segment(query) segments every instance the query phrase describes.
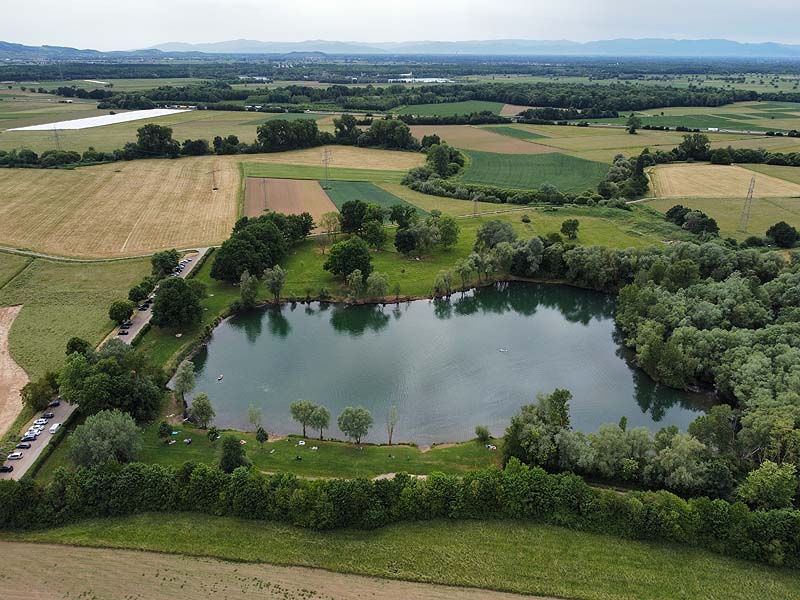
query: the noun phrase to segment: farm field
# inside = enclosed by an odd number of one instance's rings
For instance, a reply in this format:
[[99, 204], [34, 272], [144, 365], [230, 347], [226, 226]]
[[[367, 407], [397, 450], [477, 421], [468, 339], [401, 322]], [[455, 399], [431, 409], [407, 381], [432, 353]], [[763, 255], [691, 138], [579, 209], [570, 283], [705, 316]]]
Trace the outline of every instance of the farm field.
[[[74, 87], [87, 90], [100, 89], [105, 88], [120, 92], [130, 92], [148, 90], [163, 86], [182, 86], [196, 84], [205, 80], [201, 78], [190, 78], [141, 78], [121, 79], [97, 78], [93, 80], [76, 79], [59, 81], [55, 80], [47, 81], [32, 81], [22, 82], [14, 85], [15, 89], [24, 86], [30, 88], [44, 87], [49, 90], [59, 87]], [[103, 84], [111, 84], [110, 86]]]
[[404, 172], [414, 167], [423, 165], [426, 159], [422, 153], [388, 150], [384, 150], [332, 145], [330, 146], [259, 155], [243, 155], [243, 160], [250, 162], [266, 162], [280, 164], [322, 167], [323, 151], [328, 150], [330, 157], [330, 170], [348, 168], [367, 170], [400, 171]]
[[[246, 563], [266, 563], [323, 568], [332, 571], [376, 577], [490, 589], [509, 592], [588, 600], [691, 600], [702, 598], [785, 600], [800, 595], [800, 584], [795, 571], [740, 561], [683, 546], [626, 540], [523, 521], [434, 521], [398, 524], [371, 531], [342, 530], [319, 533], [282, 524], [187, 514], [150, 514], [122, 518], [90, 520], [51, 530], [1, 535], [4, 540], [143, 550], [210, 557]], [[183, 581], [179, 574], [168, 571], [171, 559], [161, 556], [165, 563], [163, 585], [170, 585], [168, 574]], [[131, 576], [149, 586], [149, 579], [138, 569]]]
[[504, 106], [504, 103], [481, 101], [464, 101], [462, 102], [424, 104], [410, 105], [390, 110], [391, 113], [404, 115], [433, 116], [447, 116], [488, 111], [499, 115]]
[[[517, 595], [485, 590], [446, 587], [430, 584], [387, 580], [348, 574], [335, 574], [325, 570], [232, 562], [203, 558], [191, 558], [136, 551], [81, 548], [71, 548], [66, 554], [63, 547], [31, 544], [0, 542], [0, 558], [9, 567], [4, 578], [4, 589], [10, 596], [23, 597], [35, 592], [37, 598], [46, 598], [51, 594], [77, 598], [87, 594], [97, 598], [123, 597], [127, 598], [186, 597], [196, 600], [208, 600], [219, 598], [221, 589], [243, 600], [253, 599], [300, 600], [307, 598], [334, 598], [338, 600], [361, 600], [378, 597], [390, 600], [413, 598], [420, 600], [440, 600], [457, 597], [466, 600], [520, 600]], [[31, 582], [30, 573], [42, 568], [42, 551], [57, 557], [58, 576], [37, 578], [37, 582]], [[93, 573], [91, 584], [86, 583], [86, 572]]]
[[777, 178], [800, 185], [800, 169], [793, 167], [775, 165], [757, 164], [744, 164], [743, 167], [761, 174]]
[[729, 166], [702, 164], [669, 164], [652, 168], [648, 171], [653, 185], [652, 195], [657, 198], [664, 197], [676, 198], [687, 197], [721, 198], [746, 197], [751, 179], [755, 175], [756, 181], [754, 197], [762, 198], [771, 197], [785, 197], [800, 196], [800, 183], [795, 183], [738, 166], [733, 165]]
[[542, 139], [547, 137], [528, 130], [521, 127], [515, 127], [508, 125], [510, 126], [488, 126], [483, 128], [496, 133], [524, 140]]
[[462, 149], [505, 154], [533, 154], [555, 152], [552, 148], [539, 144], [533, 143], [498, 133], [486, 128], [463, 125], [415, 125], [410, 128], [413, 135], [419, 139], [426, 135], [438, 134], [442, 140], [455, 147]]
[[300, 165], [277, 163], [255, 162], [244, 162], [243, 166], [246, 177], [285, 179], [325, 180], [326, 176], [331, 181], [355, 181], [388, 182], [399, 183], [405, 174], [403, 171], [385, 170], [374, 170], [358, 168], [338, 167], [331, 167], [327, 170], [322, 166]]
[[253, 217], [259, 216], [268, 210], [285, 214], [299, 214], [305, 212], [309, 212], [317, 223], [326, 212], [337, 211], [336, 207], [317, 181], [309, 180], [274, 179], [247, 177], [246, 182], [246, 187], [244, 207], [244, 216]]
[[175, 160], [140, 160], [67, 170], [0, 169], [0, 196], [7, 199], [0, 207], [0, 222], [4, 223], [0, 237], [0, 244], [64, 256], [105, 258], [139, 255], [173, 247], [184, 248], [221, 243], [227, 238], [236, 218], [240, 179], [238, 165], [229, 157], [210, 156]]
[[522, 105], [508, 104], [504, 104], [500, 112], [501, 116], [515, 116], [524, 111], [533, 107]]
[[800, 227], [800, 199], [794, 198], [754, 198], [749, 218], [747, 232], [738, 231], [740, 218], [744, 204], [744, 198], [740, 196], [729, 198], [661, 198], [646, 202], [645, 204], [663, 213], [678, 204], [703, 211], [716, 220], [720, 228], [720, 237], [731, 237], [742, 240], [752, 235], [764, 236], [768, 228], [779, 221], [784, 221], [796, 227]]
[[384, 183], [378, 183], [380, 188], [426, 212], [433, 210], [438, 210], [445, 214], [457, 216], [472, 215], [474, 210], [479, 213], [489, 213], [504, 212], [509, 210], [509, 206], [483, 202], [475, 203], [458, 199], [434, 196], [420, 193], [400, 184]]
[[[62, 149], [83, 152], [90, 146], [102, 151], [112, 151], [135, 139], [138, 128], [150, 122], [171, 127], [174, 139], [181, 141], [188, 139], [204, 138], [210, 141], [216, 136], [237, 135], [241, 141], [251, 143], [255, 140], [257, 126], [272, 119], [318, 119], [324, 115], [297, 113], [264, 113], [233, 111], [196, 110], [150, 119], [81, 130], [59, 131], [59, 143]], [[98, 111], [94, 102], [79, 104], [57, 105], [54, 107], [71, 107], [70, 111], [53, 109], [42, 113], [41, 109], [37, 109], [36, 119], [32, 119], [23, 113], [16, 117], [0, 120], [0, 149], [9, 150], [13, 148], [25, 147], [40, 153], [56, 146], [52, 131], [7, 131], [17, 127], [42, 124], [78, 118], [108, 115], [108, 110]], [[0, 114], [7, 110], [7, 103], [3, 100], [0, 104]], [[14, 101], [9, 101], [8, 105], [13, 105]]]
[[[384, 188], [369, 182], [354, 182], [336, 181], [330, 183], [326, 192], [330, 199], [339, 210], [345, 202], [356, 199], [361, 200], [369, 204], [377, 204], [383, 208], [387, 209], [396, 204], [407, 205], [413, 205]], [[425, 216], [428, 213], [418, 207], [417, 209], [421, 216]]]
[[534, 189], [548, 182], [564, 192], [579, 192], [595, 188], [605, 175], [608, 169], [607, 165], [570, 156], [556, 153], [533, 155], [507, 155], [482, 152], [467, 151], [470, 161], [469, 165], [460, 177], [464, 182], [524, 189]]
[[[743, 102], [716, 107], [673, 107], [649, 109], [638, 113], [644, 125], [666, 126], [671, 127], [682, 126], [701, 129], [714, 128], [742, 131], [755, 131], [788, 130], [800, 128], [800, 104], [784, 103]], [[624, 124], [627, 119], [627, 114], [615, 119], [589, 119], [594, 122]]]
[[26, 259], [20, 271], [20, 256], [0, 252], [0, 272], [18, 271], [17, 275], [0, 288], [0, 306], [24, 305], [10, 331], [9, 346], [12, 357], [23, 367], [31, 379], [39, 378], [45, 371], [59, 368], [63, 362], [66, 343], [73, 336], [81, 337], [95, 344], [99, 343], [113, 327], [108, 317], [108, 308], [112, 301], [126, 298], [129, 288], [150, 272], [149, 259], [85, 263], [52, 261], [43, 259]]

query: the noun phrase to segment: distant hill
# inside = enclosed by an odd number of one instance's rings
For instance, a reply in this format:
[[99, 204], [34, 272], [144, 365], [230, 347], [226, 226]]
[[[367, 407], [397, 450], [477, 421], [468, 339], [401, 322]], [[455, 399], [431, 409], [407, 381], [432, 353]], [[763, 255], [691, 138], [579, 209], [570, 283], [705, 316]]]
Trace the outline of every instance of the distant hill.
[[685, 40], [650, 38], [602, 40], [582, 43], [565, 40], [536, 40], [510, 39], [459, 41], [423, 41], [366, 43], [345, 41], [312, 40], [296, 42], [268, 42], [244, 39], [194, 44], [179, 42], [169, 42], [145, 49], [102, 52], [96, 50], [54, 46], [31, 46], [0, 41], [0, 60], [75, 60], [108, 57], [182, 57], [194, 55], [221, 54], [230, 55], [255, 54], [288, 56], [309, 55], [472, 55], [495, 56], [567, 56], [737, 58], [800, 58], [800, 46], [769, 42], [761, 43], [745, 43], [722, 39]]
[[203, 44], [169, 43], [158, 45], [153, 49], [171, 52], [236, 53], [264, 53], [321, 52], [328, 54], [433, 54], [446, 55], [463, 54], [505, 56], [643, 56], [678, 57], [800, 58], [800, 45], [789, 45], [773, 43], [744, 43], [721, 39], [695, 40], [653, 39], [625, 39], [605, 40], [582, 43], [565, 40], [534, 40], [512, 39], [461, 41], [425, 41], [368, 43], [315, 40], [300, 42], [263, 42], [251, 40], [236, 40]]

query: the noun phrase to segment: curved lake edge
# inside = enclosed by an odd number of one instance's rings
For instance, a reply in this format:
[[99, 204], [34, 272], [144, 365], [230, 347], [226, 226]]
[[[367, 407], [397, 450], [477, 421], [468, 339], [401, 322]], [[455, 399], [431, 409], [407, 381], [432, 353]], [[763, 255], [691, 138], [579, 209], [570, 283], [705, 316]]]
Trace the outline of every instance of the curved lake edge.
[[[408, 305], [425, 300], [434, 302], [439, 301], [450, 304], [453, 296], [463, 296], [489, 288], [501, 290], [513, 283], [540, 285], [546, 288], [570, 288], [616, 300], [618, 294], [598, 291], [561, 280], [551, 280], [516, 277], [509, 277], [504, 279], [485, 282], [452, 292], [450, 295], [438, 295], [390, 297], [363, 299], [341, 298], [298, 297], [282, 299], [280, 302], [266, 301], [259, 302], [254, 308], [233, 313], [226, 309], [211, 323], [207, 326], [203, 336], [199, 338], [182, 352], [182, 358], [175, 361], [175, 368], [186, 360], [193, 360], [201, 350], [207, 349], [215, 331], [237, 318], [257, 314], [263, 314], [271, 309], [289, 307], [293, 312], [298, 305], [307, 305], [316, 304], [330, 307], [395, 306]], [[622, 355], [618, 354], [630, 367], [654, 385], [663, 387], [674, 392], [693, 396], [701, 410], [707, 410], [714, 404], [720, 401], [714, 390], [710, 389], [694, 390], [681, 390], [669, 387], [652, 379], [638, 365], [634, 353], [615, 337]], [[459, 444], [471, 439], [462, 437], [458, 439], [445, 438], [431, 442], [409, 441], [395, 442], [392, 446], [405, 445], [423, 448], [432, 448], [446, 444]], [[298, 435], [295, 430], [275, 431], [276, 436]], [[247, 431], [245, 427], [233, 427], [227, 426], [223, 429], [230, 431]], [[386, 446], [386, 442], [362, 442], [369, 445]], [[324, 438], [330, 441], [344, 441], [334, 436]], [[592, 431], [575, 427], [577, 431], [587, 432]], [[310, 435], [308, 439], [313, 440], [316, 436]], [[526, 404], [535, 401], [531, 398]], [[684, 430], [688, 425], [679, 427]], [[614, 423], [615, 419], [607, 422]]]

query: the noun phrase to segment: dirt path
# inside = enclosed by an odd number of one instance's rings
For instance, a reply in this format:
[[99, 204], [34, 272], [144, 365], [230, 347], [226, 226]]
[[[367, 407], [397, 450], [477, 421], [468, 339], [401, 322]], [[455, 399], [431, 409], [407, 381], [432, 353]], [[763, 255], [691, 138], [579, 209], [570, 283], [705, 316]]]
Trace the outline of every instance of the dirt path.
[[406, 582], [343, 574], [301, 567], [283, 567], [263, 564], [241, 563], [147, 552], [73, 547], [40, 544], [0, 542], [0, 562], [3, 566], [2, 581], [3, 597], [25, 600], [40, 600], [69, 598], [138, 599], [172, 598], [211, 599], [217, 600], [221, 598], [295, 600], [362, 600], [380, 598], [384, 600], [404, 600], [410, 598], [418, 600], [521, 600], [545, 600], [540, 598], [482, 590]]
[[0, 436], [5, 433], [21, 411], [22, 405], [20, 398], [20, 390], [28, 381], [28, 377], [25, 371], [11, 357], [9, 349], [9, 335], [12, 323], [23, 307], [17, 306], [0, 308]]

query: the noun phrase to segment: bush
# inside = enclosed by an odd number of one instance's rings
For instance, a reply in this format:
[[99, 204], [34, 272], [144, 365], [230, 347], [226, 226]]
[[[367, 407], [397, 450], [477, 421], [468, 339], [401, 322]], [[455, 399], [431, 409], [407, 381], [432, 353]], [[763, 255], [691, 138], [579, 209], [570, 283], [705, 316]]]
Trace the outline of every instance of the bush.
[[475, 427], [475, 434], [476, 438], [480, 443], [485, 444], [491, 439], [491, 435], [489, 429], [485, 426], [479, 425]]

